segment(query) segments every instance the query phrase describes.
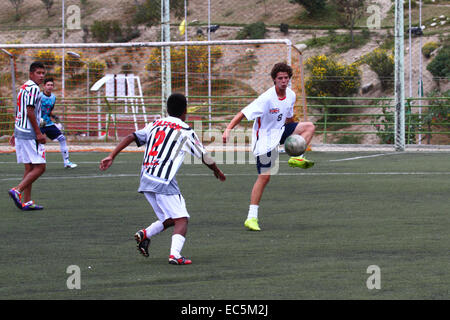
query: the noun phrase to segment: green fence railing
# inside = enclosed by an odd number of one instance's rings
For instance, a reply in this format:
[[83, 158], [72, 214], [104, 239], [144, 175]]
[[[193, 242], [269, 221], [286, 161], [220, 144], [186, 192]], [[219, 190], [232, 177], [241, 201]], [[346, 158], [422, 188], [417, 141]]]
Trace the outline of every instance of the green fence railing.
[[[296, 107], [298, 117], [302, 120], [307, 119], [316, 125], [316, 134], [321, 135], [322, 143], [348, 143], [359, 144], [367, 134], [376, 138], [376, 143], [393, 144], [394, 128], [394, 97], [371, 98], [351, 97], [307, 97], [307, 115], [302, 113], [303, 109], [299, 101]], [[63, 120], [66, 135], [82, 137], [100, 137], [116, 139], [160, 116], [162, 111], [160, 96], [136, 97], [121, 99], [101, 96], [103, 97], [82, 97], [58, 99], [54, 112]], [[407, 98], [405, 106], [405, 138], [407, 144], [426, 143], [450, 144], [450, 97], [438, 97]], [[188, 123], [202, 122], [203, 129], [210, 125], [215, 129], [223, 130], [232, 117], [255, 98], [255, 96], [188, 96]], [[14, 111], [10, 97], [0, 97], [0, 137], [11, 135], [13, 131]], [[248, 120], [241, 123], [248, 129], [252, 126]], [[441, 138], [433, 140], [437, 136]]]

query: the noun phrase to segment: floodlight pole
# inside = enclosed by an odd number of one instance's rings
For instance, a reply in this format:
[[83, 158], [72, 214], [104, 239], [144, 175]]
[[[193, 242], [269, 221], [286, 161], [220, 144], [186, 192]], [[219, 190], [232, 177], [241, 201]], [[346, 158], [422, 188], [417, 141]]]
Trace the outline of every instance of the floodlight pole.
[[15, 99], [17, 99], [16, 91], [15, 86], [15, 72], [14, 59], [14, 55], [8, 51], [4, 49], [1, 49], [1, 51], [8, 55], [10, 57], [11, 71], [12, 92], [12, 104], [14, 108], [14, 109], [16, 113], [17, 103], [15, 103]]
[[403, 0], [396, 0], [395, 3], [395, 80], [394, 84], [395, 88], [395, 115], [394, 119], [395, 151], [405, 151], [405, 110], [404, 99], [405, 101], [404, 92], [404, 31]]

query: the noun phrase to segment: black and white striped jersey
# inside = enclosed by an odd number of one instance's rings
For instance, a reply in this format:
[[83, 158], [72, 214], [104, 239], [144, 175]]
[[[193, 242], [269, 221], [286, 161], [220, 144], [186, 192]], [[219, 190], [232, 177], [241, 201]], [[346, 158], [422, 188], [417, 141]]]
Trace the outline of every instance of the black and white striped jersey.
[[36, 139], [36, 135], [32, 126], [29, 120], [27, 112], [27, 106], [34, 106], [34, 113], [39, 127], [39, 122], [41, 118], [41, 104], [40, 89], [38, 85], [32, 80], [28, 80], [25, 84], [22, 85], [17, 96], [17, 104], [15, 122], [15, 127], [14, 134], [16, 138], [28, 140]]
[[204, 147], [195, 133], [185, 122], [178, 118], [169, 116], [155, 121], [144, 128], [135, 132], [136, 142], [138, 146], [146, 145], [141, 171], [141, 180], [139, 192], [147, 191], [168, 194], [180, 194], [178, 186], [174, 178], [177, 172], [184, 160], [186, 152], [198, 158], [202, 158], [206, 151]]

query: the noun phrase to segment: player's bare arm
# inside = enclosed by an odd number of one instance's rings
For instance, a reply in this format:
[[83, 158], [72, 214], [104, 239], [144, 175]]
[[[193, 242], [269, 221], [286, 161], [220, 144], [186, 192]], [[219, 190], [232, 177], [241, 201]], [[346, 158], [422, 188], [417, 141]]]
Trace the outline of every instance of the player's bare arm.
[[224, 174], [217, 166], [213, 159], [207, 154], [205, 154], [204, 156], [203, 154], [202, 160], [203, 164], [204, 164], [214, 172], [215, 177], [221, 181], [225, 181], [226, 180], [226, 176]]
[[35, 132], [37, 142], [41, 144], [45, 144], [46, 142], [46, 138], [45, 134], [42, 134], [39, 127], [34, 111], [35, 107], [33, 106], [27, 106], [27, 111], [28, 117], [33, 128]]
[[240, 123], [245, 116], [244, 115], [241, 111], [239, 112], [238, 112], [228, 125], [223, 134], [223, 141], [225, 144], [228, 140], [230, 132], [234, 127]]
[[115, 148], [108, 156], [101, 160], [99, 169], [103, 171], [109, 168], [112, 164], [116, 156], [124, 149], [134, 141], [135, 141], [135, 137], [134, 134], [130, 134], [124, 138]]
[[14, 133], [13, 133], [9, 140], [9, 145], [13, 147], [15, 147], [15, 138]]

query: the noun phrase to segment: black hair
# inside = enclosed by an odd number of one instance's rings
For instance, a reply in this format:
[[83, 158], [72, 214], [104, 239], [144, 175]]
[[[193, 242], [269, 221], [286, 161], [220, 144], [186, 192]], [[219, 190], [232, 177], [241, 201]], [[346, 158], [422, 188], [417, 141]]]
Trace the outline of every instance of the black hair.
[[45, 67], [43, 63], [39, 61], [37, 61], [33, 62], [30, 66], [30, 69], [29, 70], [31, 73], [36, 71], [38, 69], [45, 69]]
[[169, 97], [167, 101], [167, 111], [170, 116], [179, 117], [183, 115], [186, 112], [187, 108], [187, 102], [186, 97], [182, 94], [178, 93], [174, 93], [169, 96]]
[[291, 67], [285, 63], [279, 63], [275, 64], [271, 71], [271, 76], [274, 81], [280, 71], [281, 72], [287, 72], [290, 79], [292, 77], [293, 73], [293, 71]]
[[54, 84], [54, 78], [52, 77], [47, 77], [46, 79], [45, 77], [43, 84], [44, 82], [44, 86], [47, 82], [53, 82]]

